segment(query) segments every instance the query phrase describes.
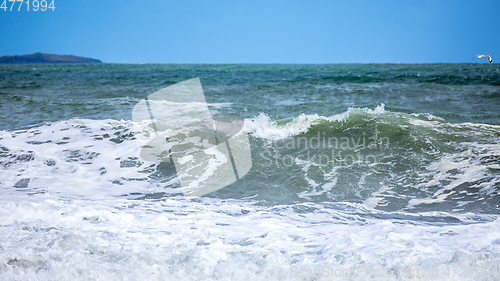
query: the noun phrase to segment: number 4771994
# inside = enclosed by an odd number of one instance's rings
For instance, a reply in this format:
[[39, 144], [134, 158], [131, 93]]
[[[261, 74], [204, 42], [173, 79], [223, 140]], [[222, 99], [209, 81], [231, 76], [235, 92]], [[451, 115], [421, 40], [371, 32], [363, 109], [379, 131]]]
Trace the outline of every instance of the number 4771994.
[[[4, 0], [1, 5], [0, 8], [4, 10], [5, 11], [16, 11], [16, 7], [18, 12], [22, 10], [20, 9], [25, 9], [28, 11], [39, 11], [37, 10], [44, 11], [50, 9], [53, 11], [55, 10], [55, 6], [54, 1], [56, 0], [48, 0], [51, 1], [49, 4], [47, 0]], [[24, 4], [25, 8], [22, 8], [23, 4]]]

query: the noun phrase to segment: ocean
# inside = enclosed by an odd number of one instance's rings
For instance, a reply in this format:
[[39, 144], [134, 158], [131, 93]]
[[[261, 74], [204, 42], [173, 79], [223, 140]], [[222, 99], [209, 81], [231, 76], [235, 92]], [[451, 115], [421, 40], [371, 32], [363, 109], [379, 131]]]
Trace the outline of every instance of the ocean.
[[[319, 65], [238, 64], [232, 65], [106, 64], [0, 65], [0, 280], [500, 280], [500, 68], [495, 64], [341, 64]], [[239, 169], [234, 181], [223, 175], [211, 184], [218, 187], [197, 196], [188, 196], [184, 190], [187, 182], [194, 191], [206, 182], [195, 175], [186, 181], [179, 167], [190, 159], [155, 161], [144, 157], [144, 147], [137, 141], [152, 127], [134, 113], [158, 90], [199, 77], [210, 116], [232, 116], [240, 121], [247, 151], [247, 169], [242, 172], [233, 145], [231, 158], [212, 154]], [[203, 171], [216, 169], [219, 162], [208, 161]], [[197, 114], [196, 107], [188, 107], [178, 114]], [[173, 115], [170, 122], [178, 122], [166, 105], [157, 110]]]

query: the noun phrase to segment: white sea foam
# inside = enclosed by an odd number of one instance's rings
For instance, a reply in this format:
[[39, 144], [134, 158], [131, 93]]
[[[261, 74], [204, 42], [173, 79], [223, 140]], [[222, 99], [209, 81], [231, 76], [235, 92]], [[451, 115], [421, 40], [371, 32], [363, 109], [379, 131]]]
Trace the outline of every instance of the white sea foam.
[[[467, 194], [467, 189], [474, 188], [479, 189], [475, 197], [468, 201], [464, 200], [460, 203], [460, 210], [464, 206], [468, 204], [477, 202], [493, 196], [497, 196], [496, 186], [500, 179], [499, 175], [491, 172], [498, 169], [498, 162], [488, 160], [500, 155], [500, 148], [498, 144], [462, 143], [461, 146], [466, 148], [451, 154], [444, 155], [426, 167], [431, 176], [429, 180], [418, 184], [418, 188], [425, 190], [434, 186], [441, 187], [427, 198], [416, 198], [409, 201], [409, 207], [412, 208], [420, 204], [428, 204], [439, 203], [451, 196], [460, 197], [460, 194], [467, 195], [472, 195], [472, 193]], [[461, 186], [467, 186], [465, 190], [460, 189]]]
[[[294, 206], [260, 207], [239, 201], [207, 199], [197, 202], [175, 197], [161, 202], [132, 202], [121, 199], [103, 204], [98, 201], [45, 199], [18, 201], [5, 201], [0, 205], [2, 250], [0, 254], [0, 275], [6, 280], [19, 278], [24, 279], [51, 280], [55, 277], [76, 280], [135, 280], [140, 278], [150, 280], [248, 280], [249, 276], [255, 280], [295, 280], [314, 280], [314, 276], [307, 275], [308, 270], [320, 268], [342, 269], [357, 268], [355, 275], [345, 276], [338, 280], [378, 279], [375, 270], [385, 269], [396, 273], [410, 270], [416, 274], [429, 274], [436, 268], [440, 272], [432, 280], [448, 280], [445, 270], [460, 268], [461, 280], [492, 280], [491, 276], [469, 276], [479, 268], [494, 268], [499, 262], [490, 255], [500, 250], [500, 220], [471, 224], [436, 225], [416, 222], [403, 224], [395, 218], [382, 220], [356, 215], [370, 210], [356, 209], [355, 205], [344, 205], [355, 213], [349, 214], [334, 208], [312, 204], [301, 204]], [[429, 279], [424, 276], [410, 276], [400, 275], [386, 280]], [[318, 275], [318, 280], [331, 280], [332, 276]], [[301, 208], [314, 208], [316, 212], [300, 212]], [[484, 255], [485, 248], [490, 253], [489, 257]]]
[[384, 106], [386, 105], [382, 104], [373, 109], [367, 108], [349, 108], [346, 112], [326, 117], [315, 114], [312, 115], [302, 114], [283, 125], [279, 124], [275, 121], [272, 121], [266, 114], [262, 113], [252, 119], [245, 119], [245, 125], [247, 129], [253, 136], [273, 141], [283, 139], [301, 134], [306, 132], [313, 126], [321, 122], [341, 122], [346, 120], [350, 115], [359, 113], [372, 114], [381, 114], [385, 112]]
[[139, 150], [135, 142], [131, 140], [131, 132], [132, 122], [126, 121], [71, 119], [67, 121], [61, 121], [21, 131], [0, 131], [0, 146], [7, 148], [6, 156], [2, 159], [7, 168], [2, 171], [2, 179], [0, 183], [0, 188], [8, 188], [16, 185], [19, 180], [24, 180], [27, 184], [22, 188], [36, 192], [47, 192], [70, 196], [80, 196], [100, 198], [111, 195], [115, 196], [132, 192], [139, 192], [154, 188], [154, 184], [148, 184], [147, 175], [142, 172], [149, 165], [139, 160]]

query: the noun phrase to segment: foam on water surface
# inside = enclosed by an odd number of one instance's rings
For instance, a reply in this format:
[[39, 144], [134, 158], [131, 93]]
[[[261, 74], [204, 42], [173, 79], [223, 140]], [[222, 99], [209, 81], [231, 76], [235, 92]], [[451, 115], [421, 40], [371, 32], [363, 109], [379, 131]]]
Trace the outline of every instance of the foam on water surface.
[[349, 108], [347, 112], [331, 116], [320, 116], [316, 114], [310, 115], [302, 114], [283, 125], [280, 125], [276, 122], [271, 120], [266, 114], [262, 113], [250, 120], [246, 120], [245, 124], [248, 131], [257, 137], [274, 141], [283, 139], [301, 134], [307, 132], [312, 127], [322, 122], [341, 122], [346, 120], [350, 115], [359, 113], [370, 114], [381, 114], [385, 112], [383, 103], [374, 109], [366, 108]]
[[[4, 202], [0, 208], [2, 219], [2, 245], [0, 269], [7, 280], [21, 277], [25, 279], [38, 278], [90, 279], [101, 280], [109, 279], [188, 280], [196, 279], [211, 280], [246, 280], [248, 276], [259, 279], [282, 280], [301, 275], [303, 280], [314, 280], [313, 276], [307, 276], [307, 270], [327, 267], [335, 269], [362, 268], [353, 276], [343, 276], [340, 280], [378, 279], [374, 270], [386, 269], [401, 274], [385, 280], [405, 280], [418, 277], [401, 275], [402, 270], [411, 269], [414, 273], [429, 272], [439, 265], [440, 274], [435, 280], [446, 280], [445, 268], [464, 268], [469, 271], [478, 268], [493, 268], [499, 263], [495, 254], [500, 248], [500, 220], [485, 217], [483, 222], [468, 222], [466, 217], [449, 217], [433, 214], [429, 217], [438, 222], [427, 222], [424, 215], [408, 217], [378, 212], [348, 204], [299, 204], [287, 206], [263, 207], [232, 200], [207, 199], [192, 201], [181, 198], [172, 198], [164, 201], [137, 202], [117, 199], [114, 203], [82, 200], [59, 201], [48, 199], [38, 201]], [[484, 278], [467, 277], [460, 280], [492, 280], [486, 273]], [[320, 280], [328, 278], [319, 274]]]

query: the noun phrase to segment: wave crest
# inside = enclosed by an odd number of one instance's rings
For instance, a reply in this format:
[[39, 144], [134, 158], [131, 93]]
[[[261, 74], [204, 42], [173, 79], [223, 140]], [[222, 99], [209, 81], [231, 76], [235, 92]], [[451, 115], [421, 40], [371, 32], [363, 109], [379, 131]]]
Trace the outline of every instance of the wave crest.
[[302, 114], [295, 118], [286, 120], [283, 122], [272, 121], [270, 117], [264, 113], [261, 113], [257, 116], [251, 119], [246, 119], [245, 124], [247, 131], [256, 137], [273, 141], [280, 140], [293, 136], [299, 135], [308, 131], [314, 126], [324, 122], [342, 122], [348, 120], [351, 116], [360, 114], [369, 115], [385, 114], [385, 104], [382, 103], [374, 109], [366, 108], [350, 108], [345, 112], [327, 117], [316, 114], [311, 115], [302, 113]]

